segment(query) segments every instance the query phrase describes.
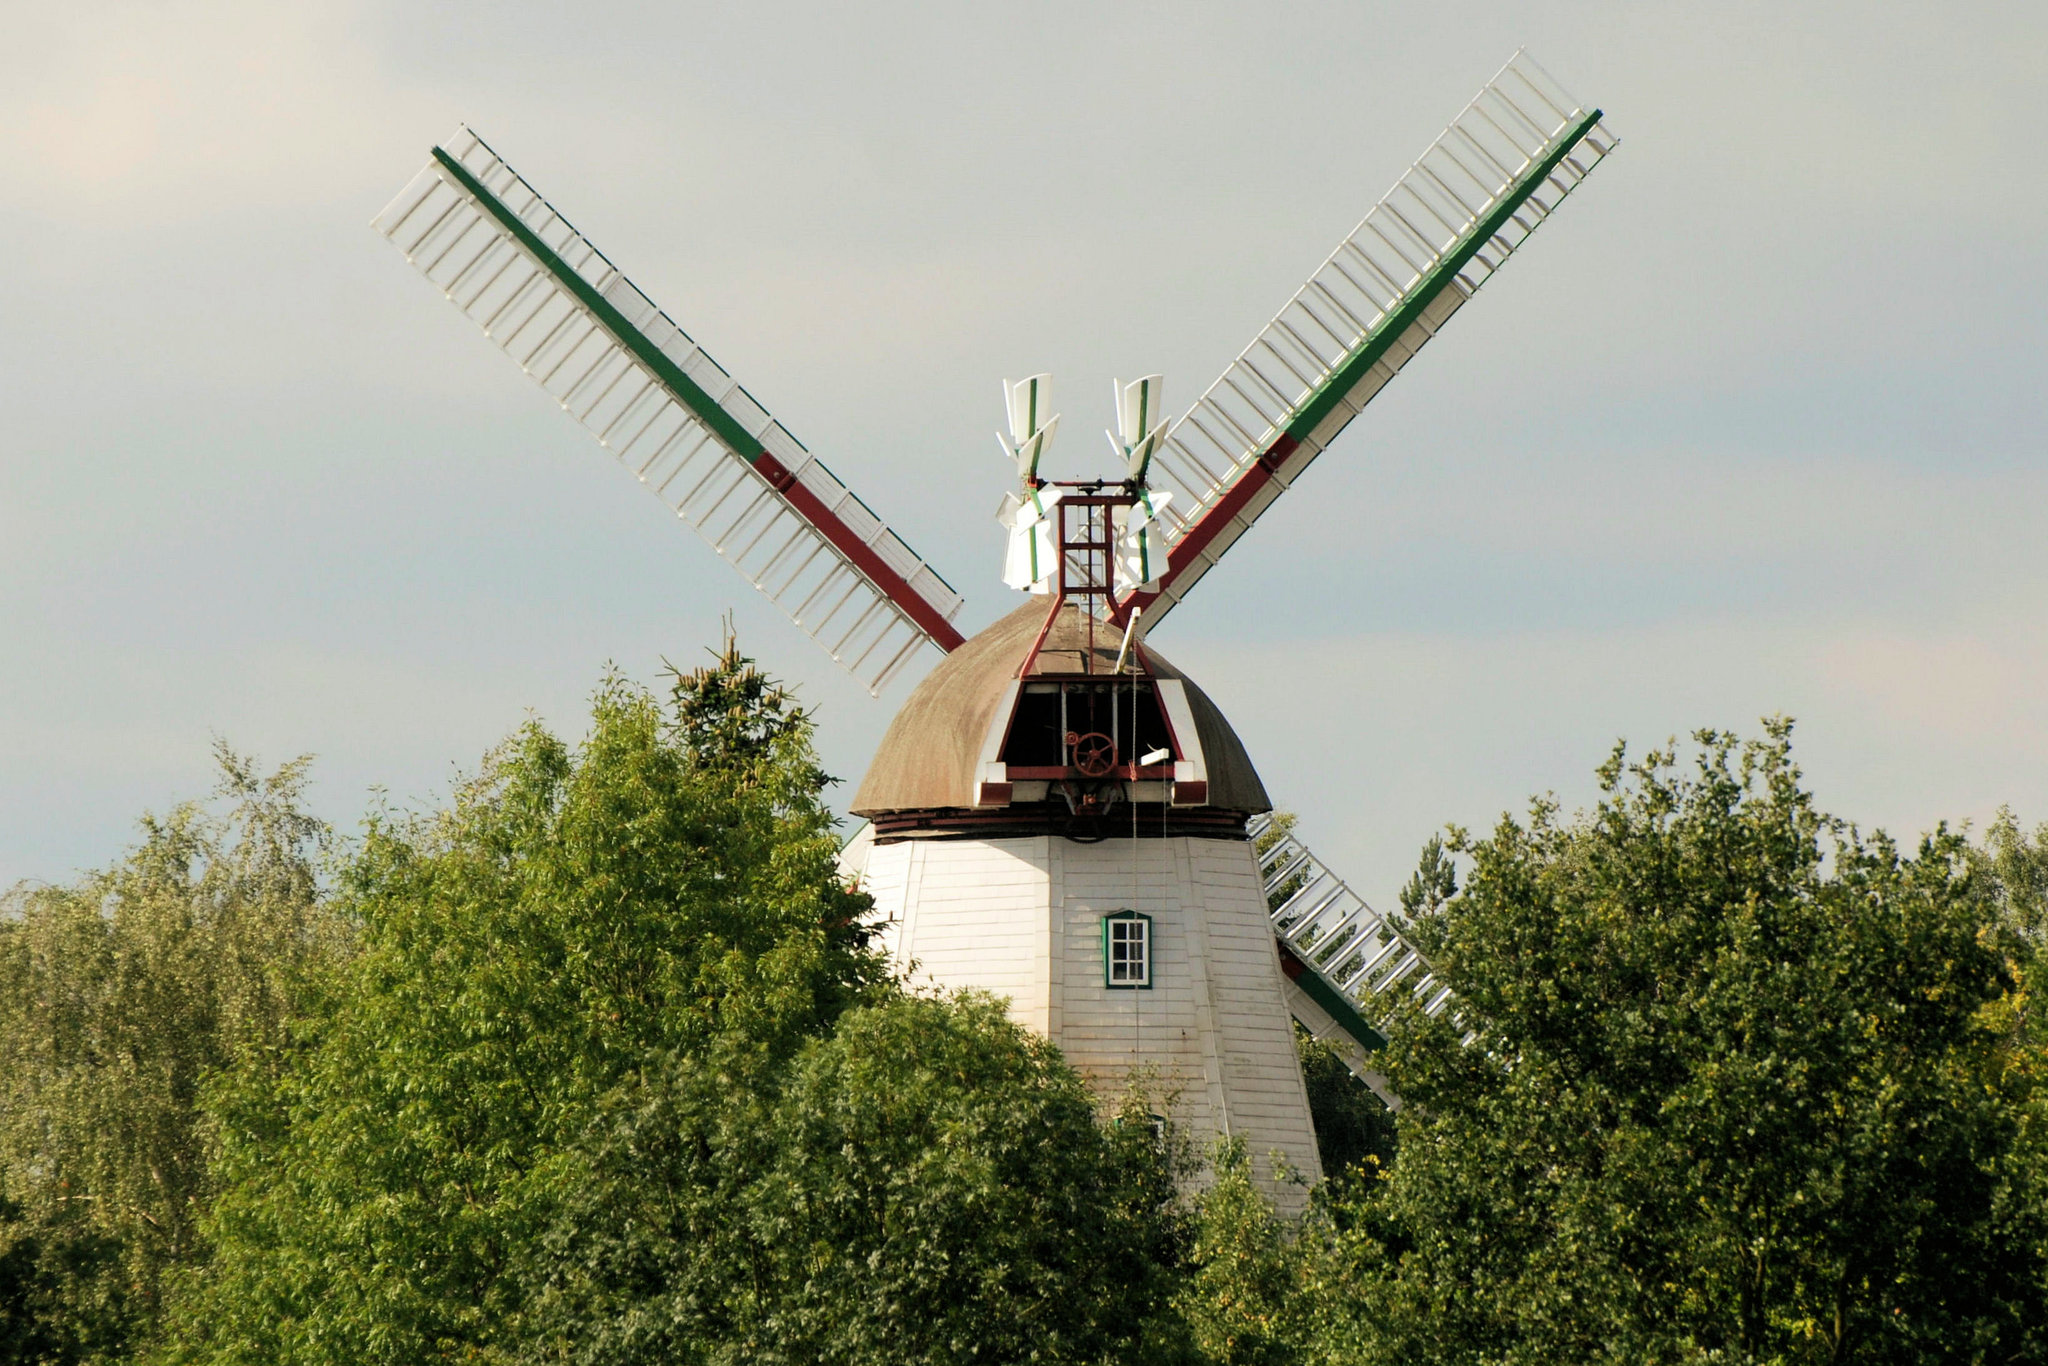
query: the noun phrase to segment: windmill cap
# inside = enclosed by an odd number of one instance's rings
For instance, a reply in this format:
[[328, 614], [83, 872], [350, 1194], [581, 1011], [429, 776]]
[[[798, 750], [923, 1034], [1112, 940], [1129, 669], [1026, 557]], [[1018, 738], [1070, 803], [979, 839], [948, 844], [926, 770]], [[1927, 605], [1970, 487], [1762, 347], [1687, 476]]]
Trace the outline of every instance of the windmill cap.
[[[893, 812], [965, 809], [974, 806], [978, 767], [985, 740], [1047, 615], [1047, 603], [1037, 598], [1005, 616], [952, 652], [916, 687], [893, 720], [853, 799], [851, 814], [866, 818]], [[1154, 677], [1182, 681], [1207, 765], [1207, 808], [1249, 814], [1271, 810], [1271, 803], [1243, 745], [1214, 703], [1180, 671], [1147, 647], [1146, 660]], [[1034, 664], [1032, 675], [1078, 673], [1089, 650], [1086, 623], [1078, 606], [1063, 606]], [[1106, 676], [1113, 671], [1122, 633], [1097, 625], [1093, 668]]]

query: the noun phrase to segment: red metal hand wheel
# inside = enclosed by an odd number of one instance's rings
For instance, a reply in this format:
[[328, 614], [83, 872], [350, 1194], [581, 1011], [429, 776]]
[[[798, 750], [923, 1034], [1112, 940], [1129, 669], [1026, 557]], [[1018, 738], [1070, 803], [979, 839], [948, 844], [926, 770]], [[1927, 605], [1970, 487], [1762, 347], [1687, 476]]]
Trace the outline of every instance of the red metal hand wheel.
[[1117, 756], [1115, 742], [1103, 733], [1087, 733], [1070, 738], [1073, 766], [1086, 776], [1093, 777], [1107, 776], [1115, 767]]

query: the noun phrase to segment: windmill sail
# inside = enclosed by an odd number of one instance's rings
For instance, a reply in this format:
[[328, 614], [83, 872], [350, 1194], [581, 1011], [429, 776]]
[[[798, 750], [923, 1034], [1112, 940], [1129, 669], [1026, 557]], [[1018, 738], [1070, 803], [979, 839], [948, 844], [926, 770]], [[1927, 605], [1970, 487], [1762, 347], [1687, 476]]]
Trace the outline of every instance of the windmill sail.
[[1250, 819], [1246, 832], [1259, 852], [1259, 870], [1290, 985], [1290, 1005], [1304, 1025], [1333, 1044], [1348, 1066], [1392, 1104], [1399, 1104], [1369, 1063], [1369, 1051], [1383, 1043], [1397, 1000], [1410, 997], [1432, 1018], [1450, 1006], [1453, 998], [1403, 930], [1400, 918], [1379, 914], [1269, 813]]
[[1583, 109], [1523, 53], [1516, 53], [1174, 428], [1150, 464], [1150, 484], [1174, 495], [1163, 521], [1171, 564], [1156, 588], [1132, 591], [1117, 600], [1118, 620], [1140, 605], [1151, 629], [1616, 144], [1599, 111]]
[[961, 597], [727, 373], [481, 140], [465, 128], [434, 152], [426, 166], [373, 223], [376, 229], [681, 518], [875, 694], [927, 641], [949, 652], [963, 641], [951, 623]]

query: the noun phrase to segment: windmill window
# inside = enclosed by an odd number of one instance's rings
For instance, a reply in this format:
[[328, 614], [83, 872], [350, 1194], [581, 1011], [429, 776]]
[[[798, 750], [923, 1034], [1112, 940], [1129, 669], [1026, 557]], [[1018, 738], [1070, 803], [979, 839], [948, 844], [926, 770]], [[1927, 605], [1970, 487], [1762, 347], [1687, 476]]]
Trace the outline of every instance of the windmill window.
[[1152, 924], [1151, 917], [1125, 909], [1103, 918], [1105, 985], [1113, 989], [1145, 989], [1152, 987]]
[[1118, 682], [1071, 681], [1055, 683], [1028, 682], [1019, 695], [1000, 755], [1001, 761], [1015, 769], [1064, 769], [1070, 762], [1065, 736], [1096, 732], [1113, 738], [1121, 764], [1161, 747], [1173, 748], [1160, 700], [1148, 680]]

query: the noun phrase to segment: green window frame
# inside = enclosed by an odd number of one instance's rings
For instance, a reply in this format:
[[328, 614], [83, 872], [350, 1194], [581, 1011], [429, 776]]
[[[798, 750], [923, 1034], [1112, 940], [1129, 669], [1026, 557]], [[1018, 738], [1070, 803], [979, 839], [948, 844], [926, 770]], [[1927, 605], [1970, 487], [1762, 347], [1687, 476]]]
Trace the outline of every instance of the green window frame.
[[1128, 908], [1105, 915], [1102, 919], [1104, 984], [1108, 990], [1145, 990], [1153, 987], [1153, 958], [1155, 946], [1152, 917]]

